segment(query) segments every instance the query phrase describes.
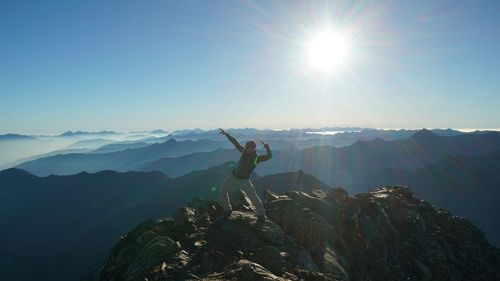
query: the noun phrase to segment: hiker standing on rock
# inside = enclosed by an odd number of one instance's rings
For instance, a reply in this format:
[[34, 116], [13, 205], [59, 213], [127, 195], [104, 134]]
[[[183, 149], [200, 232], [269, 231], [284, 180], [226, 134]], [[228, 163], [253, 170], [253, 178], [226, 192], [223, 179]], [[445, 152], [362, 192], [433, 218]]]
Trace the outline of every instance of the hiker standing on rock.
[[237, 165], [223, 183], [220, 189], [220, 199], [224, 212], [223, 218], [228, 219], [232, 211], [228, 192], [229, 193], [236, 189], [240, 189], [244, 191], [255, 207], [258, 215], [258, 221], [261, 222], [265, 221], [266, 215], [262, 202], [256, 192], [255, 188], [249, 178], [250, 175], [258, 163], [269, 160], [272, 156], [272, 154], [268, 144], [261, 141], [267, 153], [266, 155], [258, 155], [256, 152], [256, 143], [253, 141], [246, 142], [244, 149], [236, 139], [235, 139], [222, 129], [219, 128], [221, 134], [225, 135], [229, 140], [241, 153], [240, 159]]

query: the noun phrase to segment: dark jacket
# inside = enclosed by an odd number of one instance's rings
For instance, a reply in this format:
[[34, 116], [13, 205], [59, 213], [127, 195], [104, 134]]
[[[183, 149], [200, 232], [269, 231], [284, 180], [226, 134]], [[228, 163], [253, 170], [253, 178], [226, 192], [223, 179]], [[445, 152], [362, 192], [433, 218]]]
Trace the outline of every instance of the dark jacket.
[[259, 156], [257, 153], [248, 153], [242, 152], [241, 155], [240, 159], [236, 167], [232, 170], [232, 174], [238, 179], [248, 179], [251, 173], [257, 165]]
[[265, 146], [266, 151], [267, 155], [259, 155], [256, 153], [246, 153], [244, 148], [238, 143], [238, 141], [228, 134], [225, 135], [241, 153], [240, 159], [236, 167], [232, 170], [232, 174], [238, 179], [249, 179], [250, 174], [255, 168], [257, 164], [263, 161], [266, 161], [272, 158], [272, 153], [268, 145]]

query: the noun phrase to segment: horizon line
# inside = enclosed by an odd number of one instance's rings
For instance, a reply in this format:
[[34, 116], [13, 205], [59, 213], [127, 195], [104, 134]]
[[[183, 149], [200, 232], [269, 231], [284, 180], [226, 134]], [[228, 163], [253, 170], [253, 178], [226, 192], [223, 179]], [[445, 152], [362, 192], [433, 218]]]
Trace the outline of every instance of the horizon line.
[[[248, 127], [228, 128], [223, 130], [237, 130], [252, 129], [260, 131], [268, 130], [277, 132], [281, 131], [302, 130], [313, 130], [315, 131], [323, 129], [337, 129], [331, 131], [344, 132], [349, 132], [365, 130], [421, 130], [425, 129], [430, 130], [454, 130], [466, 133], [478, 131], [500, 131], [500, 128], [459, 128], [449, 127], [445, 128], [441, 127], [432, 128], [428, 127], [408, 127], [404, 128], [398, 127], [387, 127], [383, 128], [371, 127], [349, 126], [324, 126], [322, 127], [305, 127], [283, 128], [266, 128]], [[94, 134], [103, 133], [129, 134], [140, 133], [148, 133], [159, 130], [163, 130], [166, 137], [167, 136], [175, 132], [184, 131], [198, 131], [200, 130], [204, 132], [215, 131], [219, 128], [206, 129], [198, 128], [191, 128], [167, 130], [162, 128], [155, 128], [157, 129], [122, 131], [108, 129], [104, 130], [87, 131], [85, 130], [65, 130], [60, 133], [33, 133], [11, 132], [0, 133], [0, 135], [10, 135], [8, 134], [27, 136], [40, 136], [51, 137], [60, 136], [67, 132], [77, 133], [81, 132], [82, 133]]]

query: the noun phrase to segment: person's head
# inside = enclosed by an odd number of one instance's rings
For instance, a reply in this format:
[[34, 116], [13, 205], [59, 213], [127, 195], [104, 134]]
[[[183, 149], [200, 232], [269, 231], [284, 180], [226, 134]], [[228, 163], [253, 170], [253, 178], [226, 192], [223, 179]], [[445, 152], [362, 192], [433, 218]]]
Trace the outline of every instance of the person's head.
[[245, 145], [245, 152], [248, 153], [254, 153], [256, 150], [256, 143], [253, 141], [247, 141]]

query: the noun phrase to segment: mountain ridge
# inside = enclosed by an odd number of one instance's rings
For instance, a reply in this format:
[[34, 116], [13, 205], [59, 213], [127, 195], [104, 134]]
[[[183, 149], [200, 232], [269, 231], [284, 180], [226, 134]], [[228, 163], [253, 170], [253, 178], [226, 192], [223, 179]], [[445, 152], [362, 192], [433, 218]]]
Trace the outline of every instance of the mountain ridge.
[[[141, 170], [141, 166], [149, 162], [161, 161], [163, 157], [182, 157], [189, 153], [206, 152], [214, 151], [221, 148], [228, 148], [231, 146], [226, 142], [206, 139], [194, 141], [175, 141], [172, 137], [159, 144], [153, 144], [143, 147], [127, 149], [108, 153], [90, 154], [85, 153], [65, 154], [67, 156], [53, 156], [45, 157], [22, 163], [16, 166], [28, 170], [37, 175], [58, 174], [70, 174], [78, 172], [82, 170], [95, 171], [99, 169], [113, 169], [121, 171], [138, 169]], [[307, 148], [304, 149], [296, 148], [291, 150], [291, 154], [300, 154], [309, 153]], [[321, 145], [321, 141], [315, 141], [319, 143], [311, 143], [311, 145]], [[160, 167], [154, 167], [154, 163], [148, 163], [155, 169], [160, 169]], [[284, 170], [276, 169], [272, 173], [286, 171]], [[324, 145], [325, 150], [333, 150], [328, 148], [332, 146]], [[470, 135], [468, 139], [476, 137], [480, 138], [479, 136]], [[161, 170], [168, 175], [169, 171]], [[365, 145], [371, 141], [363, 141]], [[357, 147], [351, 145], [350, 147]]]

